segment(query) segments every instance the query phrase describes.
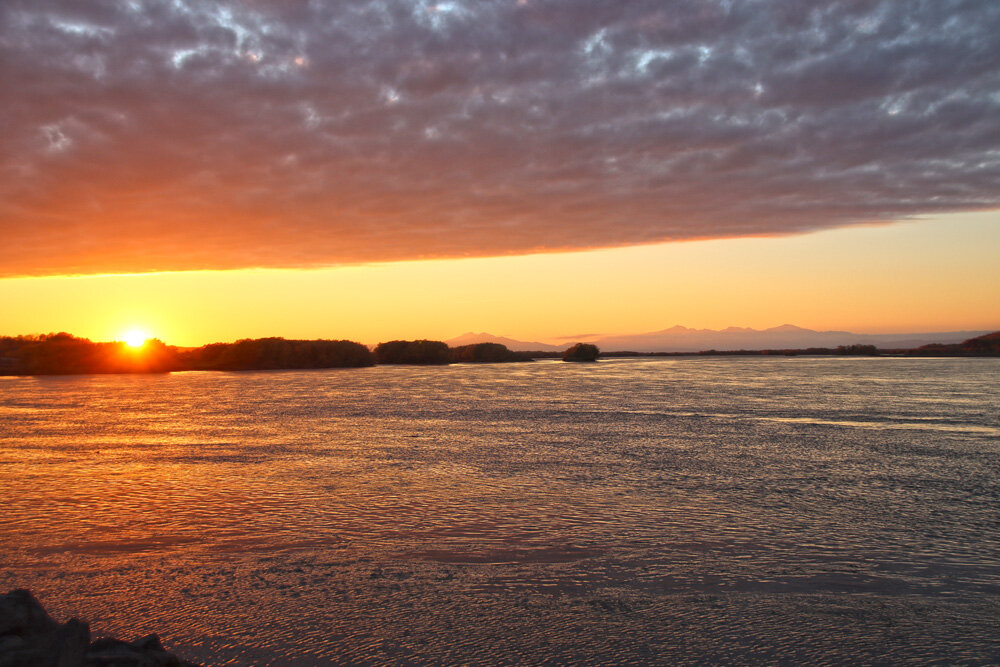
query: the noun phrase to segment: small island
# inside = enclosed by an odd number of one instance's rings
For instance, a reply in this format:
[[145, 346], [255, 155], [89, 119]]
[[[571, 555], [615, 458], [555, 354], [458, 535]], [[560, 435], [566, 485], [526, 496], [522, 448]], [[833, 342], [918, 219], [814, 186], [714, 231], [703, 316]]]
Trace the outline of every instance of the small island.
[[412, 341], [398, 340], [380, 343], [373, 351], [378, 364], [444, 365], [451, 362], [450, 350], [445, 342], [420, 339]]
[[524, 352], [516, 352], [508, 349], [504, 344], [485, 342], [483, 343], [471, 344], [450, 348], [451, 362], [456, 363], [499, 363], [533, 361], [533, 354]]
[[563, 354], [562, 361], [573, 362], [596, 362], [600, 353], [599, 349], [596, 345], [585, 343], [576, 343], [566, 350]]

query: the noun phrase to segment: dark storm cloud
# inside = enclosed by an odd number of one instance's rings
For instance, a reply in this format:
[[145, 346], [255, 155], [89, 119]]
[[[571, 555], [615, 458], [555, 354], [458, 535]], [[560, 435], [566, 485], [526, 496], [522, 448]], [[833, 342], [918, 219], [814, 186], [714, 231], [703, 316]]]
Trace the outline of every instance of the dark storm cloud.
[[514, 0], [325, 2], [298, 0], [258, 2], [9, 0], [0, 7], [0, 235], [0, 275], [264, 266], [300, 266], [427, 257], [491, 255], [696, 238], [788, 233], [925, 213], [1000, 207], [1000, 3], [953, 0], [730, 1]]

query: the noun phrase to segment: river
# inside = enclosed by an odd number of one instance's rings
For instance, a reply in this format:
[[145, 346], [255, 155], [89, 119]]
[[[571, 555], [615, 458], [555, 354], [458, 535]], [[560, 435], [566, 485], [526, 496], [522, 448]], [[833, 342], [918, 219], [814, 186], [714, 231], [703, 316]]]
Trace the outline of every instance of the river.
[[670, 664], [776, 662], [831, 664], [930, 662], [997, 664], [1000, 652], [1000, 359], [782, 358], [608, 359], [595, 364], [535, 363], [269, 372], [0, 378], [0, 590], [26, 586], [61, 620], [73, 615], [88, 619], [94, 631], [130, 638], [156, 631], [178, 655], [210, 664]]

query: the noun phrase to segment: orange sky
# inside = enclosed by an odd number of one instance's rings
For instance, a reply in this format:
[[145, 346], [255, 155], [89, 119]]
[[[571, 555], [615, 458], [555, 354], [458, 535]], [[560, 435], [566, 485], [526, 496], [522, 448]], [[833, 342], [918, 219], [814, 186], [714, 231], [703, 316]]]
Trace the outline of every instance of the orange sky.
[[652, 332], [677, 324], [698, 328], [767, 327], [788, 323], [819, 330], [838, 329], [859, 332], [902, 332], [1000, 329], [1000, 211], [930, 217], [914, 222], [839, 229], [796, 236], [673, 243], [571, 253], [454, 260], [417, 261], [310, 270], [248, 270], [0, 279], [1, 335], [66, 331], [97, 340], [118, 339], [135, 327], [172, 344], [187, 345], [273, 335], [294, 338], [346, 338], [370, 344], [396, 338], [449, 338], [471, 330], [542, 342], [564, 335]]
[[263, 336], [347, 338], [370, 344], [392, 338], [450, 338], [470, 330], [544, 342], [561, 336], [651, 332], [679, 324], [693, 328], [768, 327], [789, 323], [813, 329], [895, 332], [1000, 329], [1000, 134], [998, 13], [991, 3], [759, 3], [537, 2], [242, 2], [238, 0], [126, 3], [38, 0], [0, 3], [4, 83], [0, 88], [0, 334], [68, 332], [102, 341], [138, 329], [180, 346]]

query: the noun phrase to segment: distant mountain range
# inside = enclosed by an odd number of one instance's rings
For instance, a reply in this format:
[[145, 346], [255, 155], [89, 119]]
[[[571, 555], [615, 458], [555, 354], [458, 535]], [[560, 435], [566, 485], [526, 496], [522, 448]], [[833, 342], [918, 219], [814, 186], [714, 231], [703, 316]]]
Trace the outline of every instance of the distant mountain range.
[[515, 351], [561, 351], [575, 342], [587, 342], [597, 344], [602, 351], [669, 352], [697, 352], [707, 350], [720, 350], [803, 349], [813, 347], [833, 347], [856, 344], [874, 345], [881, 349], [913, 348], [932, 343], [948, 344], [961, 342], [990, 332], [986, 331], [963, 331], [924, 333], [878, 334], [861, 334], [844, 331], [817, 331], [786, 324], [781, 326], [760, 330], [750, 328], [730, 327], [722, 330], [698, 329], [676, 326], [664, 330], [640, 334], [608, 336], [591, 334], [574, 337], [560, 337], [565, 343], [559, 344], [525, 341], [484, 333], [467, 333], [447, 341], [451, 347], [482, 342], [498, 342]]
[[456, 337], [445, 341], [449, 347], [454, 347], [485, 342], [504, 344], [508, 349], [516, 351], [561, 351], [569, 347], [573, 342], [562, 345], [553, 345], [540, 342], [534, 342], [522, 341], [506, 337], [493, 335], [485, 332], [480, 333], [468, 332]]

